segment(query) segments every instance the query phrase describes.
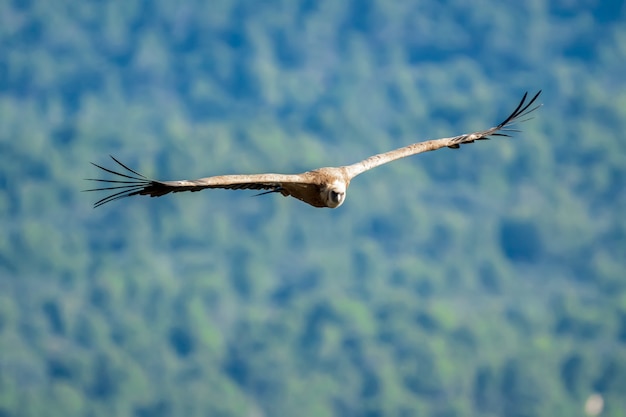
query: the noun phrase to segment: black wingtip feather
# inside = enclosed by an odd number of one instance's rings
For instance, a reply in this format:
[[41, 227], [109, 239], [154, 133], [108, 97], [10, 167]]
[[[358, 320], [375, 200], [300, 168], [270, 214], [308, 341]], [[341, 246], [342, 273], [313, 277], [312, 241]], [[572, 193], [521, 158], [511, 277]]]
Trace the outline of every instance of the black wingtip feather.
[[522, 131], [513, 127], [514, 124], [524, 122], [533, 118], [527, 116], [543, 105], [541, 104], [535, 104], [542, 91], [540, 89], [531, 99], [527, 101], [529, 92], [525, 92], [522, 98], [513, 112], [507, 117], [501, 123], [494, 127], [485, 131], [472, 134], [462, 135], [457, 137], [452, 140], [452, 144], [447, 147], [455, 149], [459, 148], [459, 144], [472, 143], [476, 140], [485, 140], [492, 136], [507, 137], [511, 137], [511, 133], [518, 133]]
[[134, 170], [130, 168], [121, 162], [111, 155], [109, 155], [115, 162], [127, 170], [140, 177], [144, 179], [148, 180], [148, 178]]
[[[129, 181], [123, 180], [88, 178], [84, 180], [109, 184], [113, 186], [95, 188], [84, 190], [85, 192], [96, 191], [104, 191], [119, 190], [95, 202], [93, 206], [95, 208], [112, 201], [123, 198], [139, 194], [154, 183], [153, 181], [136, 171], [130, 168], [111, 155], [109, 156], [121, 167], [133, 175], [113, 170], [91, 162], [92, 165], [104, 171], [117, 176], [129, 179]], [[113, 184], [123, 184], [121, 185], [112, 185]]]
[[[514, 111], [502, 122], [496, 127], [502, 128], [514, 122], [521, 117], [525, 116], [533, 112], [539, 108], [541, 104], [537, 105], [534, 107], [530, 108], [535, 102], [542, 92], [540, 89], [527, 104], [526, 100], [528, 96], [528, 92], [525, 92], [520, 102]], [[525, 119], [518, 122], [522, 122], [529, 119]]]

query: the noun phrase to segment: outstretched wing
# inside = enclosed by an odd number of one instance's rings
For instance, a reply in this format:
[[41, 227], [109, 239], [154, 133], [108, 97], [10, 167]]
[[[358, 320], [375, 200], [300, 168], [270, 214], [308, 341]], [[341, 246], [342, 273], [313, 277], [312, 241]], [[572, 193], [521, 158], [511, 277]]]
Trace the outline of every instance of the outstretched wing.
[[148, 178], [125, 165], [111, 155], [111, 157], [125, 172], [117, 171], [92, 163], [95, 166], [106, 172], [116, 175], [118, 179], [97, 179], [91, 178], [87, 180], [106, 184], [103, 186], [83, 191], [110, 191], [110, 194], [94, 203], [94, 207], [122, 198], [138, 195], [148, 195], [152, 197], [158, 197], [172, 192], [197, 191], [209, 188], [240, 190], [242, 189], [263, 190], [267, 193], [279, 192], [285, 195], [290, 195], [289, 185], [298, 184], [308, 184], [305, 174], [291, 175], [273, 174], [241, 175], [228, 175], [203, 178], [194, 180], [160, 181]]
[[409, 156], [424, 152], [431, 151], [446, 147], [454, 149], [459, 148], [461, 144], [472, 143], [477, 140], [486, 140], [493, 136], [500, 136], [509, 137], [510, 133], [519, 132], [519, 130], [512, 128], [516, 123], [528, 120], [527, 116], [541, 106], [541, 104], [534, 104], [541, 93], [541, 90], [533, 97], [527, 103], [528, 93], [525, 93], [522, 99], [516, 108], [506, 119], [496, 126], [483, 131], [447, 138], [426, 141], [413, 144], [384, 153], [374, 155], [360, 162], [344, 167], [348, 173], [350, 179], [366, 171], [381, 165]]

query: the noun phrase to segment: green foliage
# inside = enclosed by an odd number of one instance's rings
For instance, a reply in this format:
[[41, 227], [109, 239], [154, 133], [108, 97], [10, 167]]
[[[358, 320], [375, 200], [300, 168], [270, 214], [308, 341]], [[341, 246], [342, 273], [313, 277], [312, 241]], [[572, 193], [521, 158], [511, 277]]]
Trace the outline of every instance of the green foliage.
[[[625, 8], [617, 1], [577, 8], [572, 2], [418, 1], [251, 1], [247, 0], [94, 2], [18, 0], [0, 3], [0, 388], [0, 416], [237, 416], [241, 415], [356, 416], [533, 416], [582, 415], [585, 399], [596, 391], [605, 398], [605, 416], [620, 416], [626, 408], [626, 256], [626, 157]], [[487, 127], [504, 117], [524, 91], [543, 88], [543, 106], [515, 137], [428, 154], [384, 166], [355, 179], [340, 210], [317, 210], [290, 199], [217, 190], [152, 199], [136, 197], [91, 210], [94, 194], [78, 192], [99, 172], [87, 162], [106, 164], [109, 153], [149, 176], [165, 179], [202, 177], [222, 173], [291, 172], [355, 162], [370, 155], [424, 139], [449, 136]]]

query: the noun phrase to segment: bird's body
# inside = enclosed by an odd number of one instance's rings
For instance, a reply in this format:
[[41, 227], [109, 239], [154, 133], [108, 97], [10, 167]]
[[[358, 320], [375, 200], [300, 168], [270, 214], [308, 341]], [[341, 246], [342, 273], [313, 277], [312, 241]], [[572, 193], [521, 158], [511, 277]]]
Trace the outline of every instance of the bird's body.
[[526, 104], [527, 93], [516, 108], [501, 124], [484, 131], [447, 138], [424, 141], [372, 156], [355, 164], [339, 167], [326, 167], [292, 175], [278, 174], [226, 175], [190, 180], [164, 181], [152, 180], [129, 168], [113, 157], [114, 161], [129, 172], [122, 173], [94, 164], [96, 167], [125, 179], [110, 180], [106, 179], [88, 179], [94, 181], [106, 183], [112, 185], [85, 191], [107, 191], [114, 190], [114, 193], [96, 202], [95, 207], [120, 198], [136, 195], [146, 195], [157, 197], [173, 192], [194, 191], [210, 188], [230, 189], [237, 190], [241, 189], [262, 190], [262, 194], [271, 193], [280, 193], [284, 196], [291, 196], [312, 206], [334, 208], [339, 207], [345, 200], [347, 190], [351, 180], [359, 174], [386, 163], [409, 156], [446, 147], [454, 149], [459, 148], [461, 144], [472, 143], [477, 140], [485, 140], [492, 136], [509, 136], [507, 132], [517, 132], [511, 126], [540, 106], [531, 107], [541, 92], [541, 90]]

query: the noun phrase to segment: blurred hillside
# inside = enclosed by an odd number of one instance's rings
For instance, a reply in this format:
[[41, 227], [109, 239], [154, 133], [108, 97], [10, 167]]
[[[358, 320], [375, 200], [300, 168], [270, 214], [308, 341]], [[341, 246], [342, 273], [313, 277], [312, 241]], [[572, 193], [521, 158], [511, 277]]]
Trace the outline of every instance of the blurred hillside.
[[[432, 1], [332, 0], [92, 1], [5, 0], [0, 2], [0, 281], [0, 416], [460, 416], [582, 416], [587, 396], [598, 392], [604, 399], [603, 416], [623, 416], [626, 409], [626, 77], [626, 8], [622, 1]], [[317, 209], [274, 195], [252, 198], [253, 192], [207, 191], [158, 198], [132, 198], [91, 209], [99, 195], [79, 192], [91, 186], [82, 179], [101, 175], [89, 162], [111, 166], [110, 154], [148, 176], [168, 180], [232, 173], [291, 172], [356, 162], [370, 155], [429, 138], [451, 136], [491, 126], [511, 112], [524, 92], [543, 89], [543, 106], [513, 139], [499, 139], [421, 155], [378, 168], [352, 181], [346, 203], [337, 210]]]

